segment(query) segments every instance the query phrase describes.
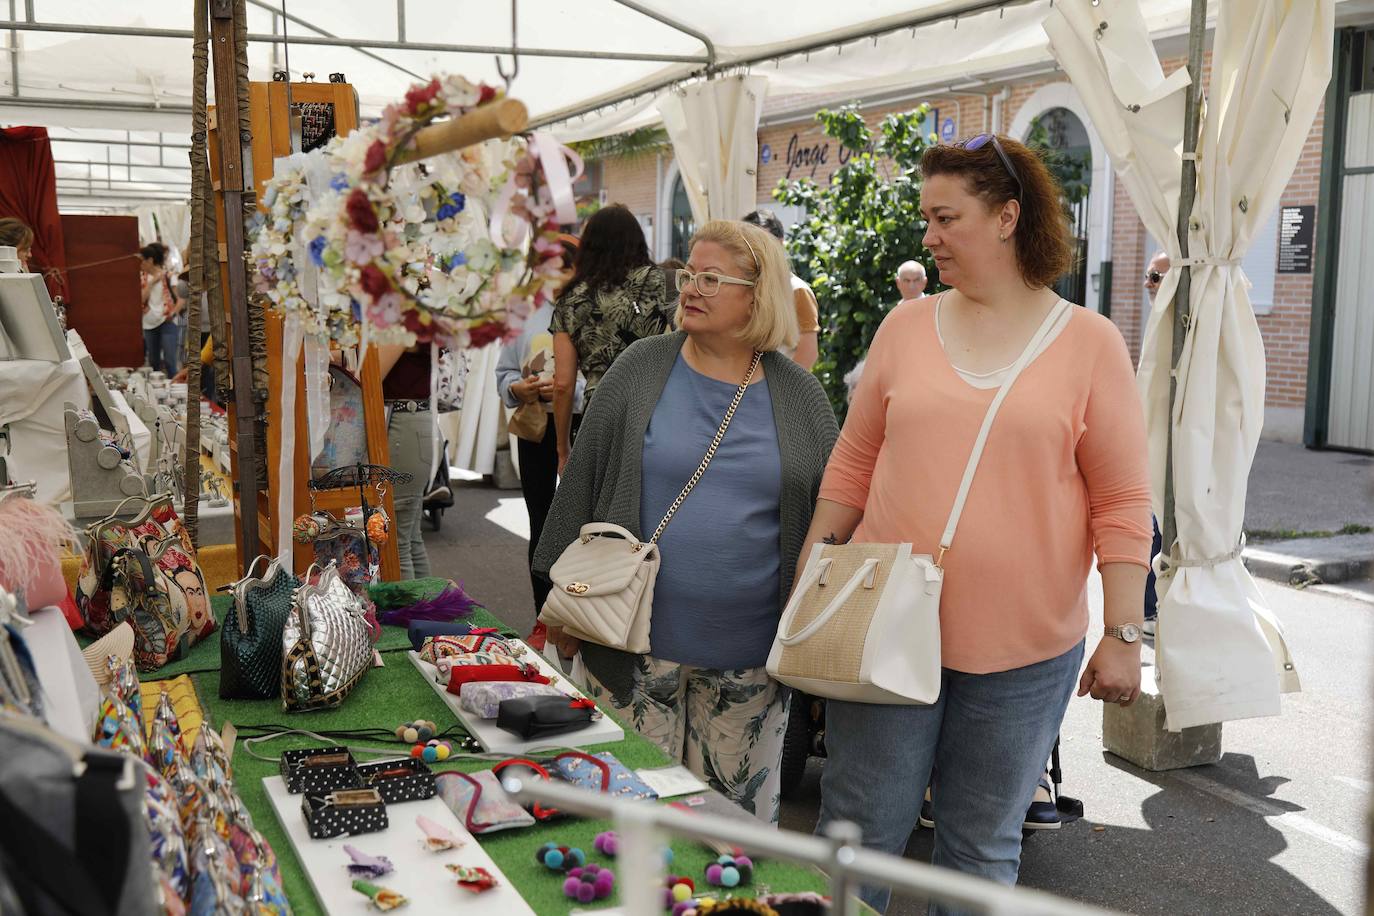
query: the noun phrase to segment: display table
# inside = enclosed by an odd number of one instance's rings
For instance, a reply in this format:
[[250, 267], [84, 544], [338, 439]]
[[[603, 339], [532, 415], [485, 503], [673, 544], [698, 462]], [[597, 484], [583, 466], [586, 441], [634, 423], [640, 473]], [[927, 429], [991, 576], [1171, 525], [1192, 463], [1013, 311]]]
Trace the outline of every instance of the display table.
[[[386, 667], [371, 670], [339, 710], [287, 714], [278, 701], [221, 700], [218, 695], [219, 634], [195, 647], [187, 658], [143, 677], [153, 681], [189, 672], [210, 725], [221, 730], [228, 721], [237, 727], [264, 726], [322, 731], [374, 728], [389, 730], [406, 721], [428, 718], [444, 729], [457, 724], [456, 718], [405, 656], [410, 644], [403, 628], [386, 626], [379, 647]], [[567, 914], [575, 905], [597, 910], [619, 904], [619, 890], [608, 900], [586, 905], [575, 904], [562, 895], [562, 877], [535, 862], [534, 851], [550, 840], [592, 852], [595, 834], [612, 828], [608, 821], [568, 819], [479, 837], [480, 844], [538, 914]], [[249, 756], [240, 740], [233, 750], [234, 781], [255, 823], [277, 852], [288, 896], [297, 916], [324, 913], [269, 801], [262, 779], [279, 774], [278, 765]], [[826, 891], [826, 881], [815, 869], [767, 860], [759, 863], [753, 888], [767, 886], [771, 892]], [[585, 748], [589, 752], [610, 751], [629, 769], [660, 767], [674, 763], [658, 748], [626, 727], [624, 740]], [[704, 892], [703, 870], [716, 854], [692, 841], [674, 841], [674, 873], [692, 875]], [[294, 736], [259, 745], [259, 753], [273, 757], [290, 748], [321, 746], [312, 739]], [[454, 769], [473, 771], [490, 768], [492, 760], [463, 760], [431, 764], [435, 771]], [[479, 608], [473, 619], [475, 625], [497, 627], [514, 636], [497, 618]], [[213, 600], [217, 620], [224, 620], [232, 599], [220, 595]], [[447, 583], [443, 579], [431, 579], [436, 594]], [[358, 847], [367, 849], [367, 835], [356, 838]], [[409, 747], [397, 741], [397, 755], [404, 755]], [[359, 896], [359, 913], [367, 912], [365, 899]], [[358, 740], [350, 743], [371, 746], [381, 742]], [[347, 863], [340, 857], [339, 870]]]

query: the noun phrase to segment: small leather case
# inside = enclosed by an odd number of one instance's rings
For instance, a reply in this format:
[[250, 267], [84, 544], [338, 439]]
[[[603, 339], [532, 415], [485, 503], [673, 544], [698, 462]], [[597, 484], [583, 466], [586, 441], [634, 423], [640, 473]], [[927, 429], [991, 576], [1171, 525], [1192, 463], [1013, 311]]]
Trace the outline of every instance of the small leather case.
[[543, 684], [549, 684], [549, 678], [532, 665], [516, 663], [512, 659], [512, 664], [490, 664], [453, 667], [450, 671], [446, 692], [460, 696], [464, 685], [468, 683], [488, 681], [518, 681]]
[[540, 738], [578, 730], [591, 724], [596, 705], [587, 700], [576, 700], [568, 697], [530, 696], [501, 701], [495, 723], [498, 727], [526, 739]]
[[469, 634], [472, 627], [467, 623], [455, 621], [440, 621], [418, 620], [409, 622], [408, 629], [408, 636], [413, 649], [418, 652], [422, 649], [426, 639], [438, 636], [463, 636]]

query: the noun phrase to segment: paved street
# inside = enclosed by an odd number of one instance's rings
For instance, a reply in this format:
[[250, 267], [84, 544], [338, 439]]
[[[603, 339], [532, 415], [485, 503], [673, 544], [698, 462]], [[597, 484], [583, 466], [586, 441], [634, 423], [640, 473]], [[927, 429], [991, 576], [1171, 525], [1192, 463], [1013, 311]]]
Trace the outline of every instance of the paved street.
[[[1220, 765], [1162, 774], [1147, 774], [1101, 751], [1101, 705], [1080, 699], [1071, 703], [1063, 735], [1064, 792], [1085, 801], [1087, 818], [1058, 832], [1035, 837], [1025, 845], [1023, 884], [1135, 914], [1345, 914], [1361, 910], [1371, 784], [1370, 737], [1374, 603], [1325, 591], [1301, 591], [1262, 580], [1260, 590], [1284, 624], [1302, 677], [1305, 692], [1285, 698], [1282, 717], [1227, 724], [1223, 741], [1225, 755]], [[520, 629], [529, 628], [534, 614], [524, 568], [526, 515], [519, 491], [498, 491], [471, 481], [456, 487], [457, 506], [447, 512], [440, 532], [425, 531], [434, 573], [463, 580], [470, 593]], [[813, 760], [798, 797], [785, 805], [784, 826], [809, 831], [815, 819], [821, 761]], [[929, 857], [931, 833], [919, 830], [907, 851], [912, 858]], [[917, 901], [898, 900], [889, 911], [904, 916], [925, 911]], [[1094, 582], [1093, 610], [1100, 620], [1100, 595]]]

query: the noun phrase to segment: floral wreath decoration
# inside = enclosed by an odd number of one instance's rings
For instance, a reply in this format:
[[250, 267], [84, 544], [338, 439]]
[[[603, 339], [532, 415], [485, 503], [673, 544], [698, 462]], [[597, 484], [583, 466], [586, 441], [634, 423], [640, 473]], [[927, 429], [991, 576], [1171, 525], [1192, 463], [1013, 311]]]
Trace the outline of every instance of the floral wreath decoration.
[[[420, 163], [396, 164], [420, 130], [444, 116], [457, 117], [501, 97], [499, 91], [450, 74], [410, 88], [403, 101], [386, 107], [379, 122], [332, 141], [323, 151], [335, 172], [328, 188], [312, 206], [303, 169], [291, 168], [269, 181], [263, 196], [268, 212], [255, 232], [252, 253], [257, 269], [257, 286], [283, 314], [296, 314], [307, 330], [347, 345], [357, 342], [359, 327], [365, 323], [372, 340], [379, 343], [434, 343], [447, 348], [479, 347], [515, 335], [526, 317], [549, 297], [563, 267], [561, 245], [557, 240], [559, 218], [571, 200], [570, 185], [581, 174], [581, 163], [572, 152], [541, 135], [529, 144], [519, 140], [490, 142]], [[300, 271], [293, 258], [308, 257], [321, 273], [318, 311], [302, 294]]]

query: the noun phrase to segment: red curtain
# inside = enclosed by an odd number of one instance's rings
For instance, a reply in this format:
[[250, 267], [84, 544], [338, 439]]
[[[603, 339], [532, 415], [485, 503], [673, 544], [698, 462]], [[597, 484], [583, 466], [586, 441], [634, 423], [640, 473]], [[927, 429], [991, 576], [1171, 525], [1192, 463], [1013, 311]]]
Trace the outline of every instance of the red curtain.
[[58, 210], [55, 169], [47, 128], [37, 127], [0, 128], [0, 217], [17, 217], [33, 229], [35, 236], [30, 269], [43, 273], [50, 293], [54, 296], [64, 294], [66, 266], [62, 228]]

